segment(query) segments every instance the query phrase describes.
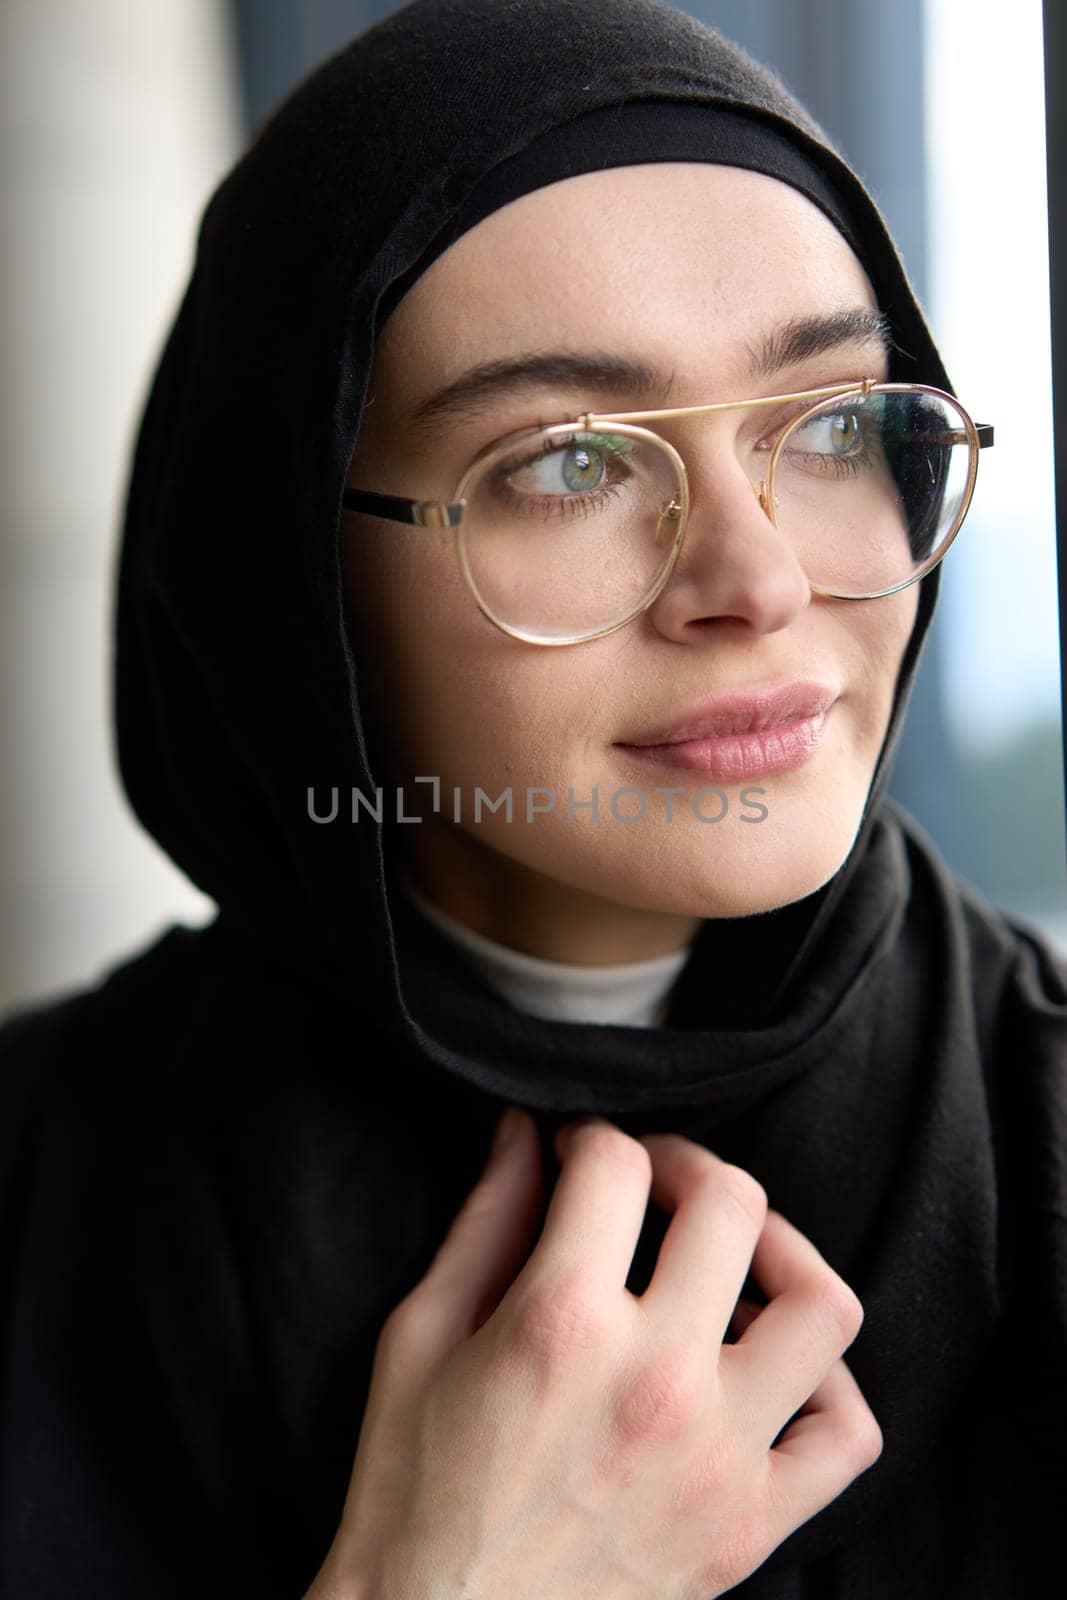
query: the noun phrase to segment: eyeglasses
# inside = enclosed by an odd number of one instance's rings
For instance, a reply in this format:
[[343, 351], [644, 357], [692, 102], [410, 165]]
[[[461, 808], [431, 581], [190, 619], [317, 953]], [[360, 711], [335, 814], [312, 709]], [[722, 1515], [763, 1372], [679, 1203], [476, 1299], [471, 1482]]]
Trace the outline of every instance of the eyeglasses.
[[993, 445], [993, 427], [975, 424], [956, 399], [938, 388], [862, 379], [790, 394], [663, 410], [582, 414], [572, 421], [516, 431], [484, 448], [467, 468], [449, 502], [415, 500], [345, 488], [342, 506], [382, 518], [432, 528], [453, 527], [462, 574], [480, 611], [503, 632], [533, 645], [564, 646], [600, 638], [626, 625], [648, 608], [666, 586], [683, 545], [691, 503], [689, 475], [678, 449], [642, 422], [745, 410], [771, 412], [770, 419], [737, 429], [734, 449], [764, 514], [789, 542], [814, 594], [838, 599], [867, 600], [889, 595], [921, 579], [941, 561], [964, 520], [975, 486], [979, 449]]

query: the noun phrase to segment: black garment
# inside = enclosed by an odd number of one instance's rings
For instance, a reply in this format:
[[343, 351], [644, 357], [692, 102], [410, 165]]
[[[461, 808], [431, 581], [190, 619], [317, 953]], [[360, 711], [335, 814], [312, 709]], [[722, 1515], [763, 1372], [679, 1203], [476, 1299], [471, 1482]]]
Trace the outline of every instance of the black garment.
[[439, 230], [418, 260], [386, 289], [376, 308], [376, 332], [413, 283], [446, 248], [490, 213], [531, 190], [582, 173], [649, 160], [653, 153], [656, 161], [707, 161], [764, 173], [791, 185], [811, 199], [833, 222], [859, 256], [864, 256], [863, 231], [848, 214], [846, 203], [815, 159], [770, 122], [758, 120], [747, 110], [692, 101], [633, 99], [588, 111], [545, 129], [511, 156], [492, 167], [469, 192], [448, 226]]
[[[894, 373], [949, 386], [892, 244], [864, 188], [775, 79], [688, 17], [649, 0], [420, 0], [364, 34], [297, 89], [221, 186], [204, 216], [194, 273], [156, 375], [137, 445], [121, 556], [115, 710], [123, 781], [145, 826], [222, 909], [206, 931], [175, 928], [99, 985], [13, 1016], [0, 1031], [0, 1270], [5, 1305], [0, 1591], [40, 1599], [302, 1595], [336, 1531], [356, 1447], [374, 1347], [384, 1317], [421, 1277], [482, 1166], [492, 1125], [510, 1099], [536, 1113], [545, 1147], [560, 1120], [598, 1110], [632, 1133], [673, 1128], [746, 1167], [861, 1297], [866, 1319], [846, 1358], [884, 1432], [883, 1456], [733, 1592], [747, 1600], [1011, 1596], [1047, 1591], [1041, 1558], [1058, 1570], [1067, 1341], [1067, 965], [1033, 931], [986, 905], [882, 791], [938, 584], [926, 578], [868, 808], [849, 859], [824, 889], [778, 914], [705, 923], [659, 1030], [554, 1023], [516, 1013], [484, 986], [400, 892], [390, 829], [310, 821], [306, 792], [374, 790], [341, 601], [337, 545], [341, 492], [365, 397], [375, 324], [389, 288], [422, 260], [485, 175], [562, 122], [640, 101], [727, 108], [774, 128], [823, 179], [854, 235], [899, 344]], [[627, 1284], [646, 1285], [666, 1218], [651, 1206]]]

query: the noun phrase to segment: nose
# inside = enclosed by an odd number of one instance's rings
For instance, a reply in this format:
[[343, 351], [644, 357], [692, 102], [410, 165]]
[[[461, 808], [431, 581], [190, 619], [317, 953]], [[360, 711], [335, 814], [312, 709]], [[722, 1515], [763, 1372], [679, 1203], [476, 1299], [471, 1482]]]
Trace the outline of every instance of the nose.
[[682, 548], [669, 580], [649, 610], [650, 621], [666, 636], [684, 639], [706, 631], [709, 624], [733, 620], [747, 624], [755, 633], [772, 632], [787, 626], [811, 602], [811, 587], [788, 538], [774, 524], [775, 509], [765, 478], [753, 481], [731, 447], [703, 450], [697, 466], [689, 465], [690, 502]]

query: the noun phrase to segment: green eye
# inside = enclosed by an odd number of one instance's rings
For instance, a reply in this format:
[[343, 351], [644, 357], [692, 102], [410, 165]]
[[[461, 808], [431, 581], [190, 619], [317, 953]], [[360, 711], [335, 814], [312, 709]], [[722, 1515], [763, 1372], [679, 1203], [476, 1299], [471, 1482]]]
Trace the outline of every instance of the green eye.
[[802, 442], [802, 447], [815, 453], [842, 456], [854, 455], [863, 445], [863, 425], [857, 411], [837, 411], [816, 417], [796, 430], [795, 437]]
[[[504, 465], [502, 472], [508, 482], [523, 492], [551, 498], [594, 493], [610, 482], [617, 481], [618, 464], [636, 448], [638, 442], [626, 436], [581, 432], [570, 438], [545, 440], [541, 448], [522, 460]], [[614, 467], [617, 475], [611, 476]]]

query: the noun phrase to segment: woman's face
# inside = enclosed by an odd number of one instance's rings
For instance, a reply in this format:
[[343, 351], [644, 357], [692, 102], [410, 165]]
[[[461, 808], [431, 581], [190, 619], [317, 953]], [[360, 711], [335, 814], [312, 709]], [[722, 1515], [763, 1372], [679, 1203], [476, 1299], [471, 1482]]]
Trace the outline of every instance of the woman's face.
[[[735, 411], [660, 426], [686, 460], [692, 497], [684, 546], [668, 583], [649, 609], [619, 631], [582, 644], [548, 649], [509, 637], [480, 613], [461, 575], [453, 533], [346, 514], [343, 549], [345, 595], [377, 784], [406, 784], [406, 814], [426, 821], [398, 830], [427, 892], [448, 903], [448, 874], [465, 874], [518, 898], [547, 891], [557, 913], [571, 901], [624, 916], [654, 913], [661, 947], [683, 919], [741, 915], [780, 906], [817, 890], [845, 860], [860, 823], [918, 601], [918, 585], [869, 602], [814, 596], [787, 538], [764, 515], [735, 444], [759, 413]], [[353, 487], [414, 498], [448, 500], [475, 453], [507, 432], [580, 414], [696, 405], [792, 392], [888, 371], [880, 338], [864, 331], [828, 346], [782, 339], [792, 325], [877, 307], [869, 280], [849, 246], [812, 202], [778, 180], [734, 168], [683, 162], [622, 167], [578, 176], [535, 191], [493, 213], [438, 257], [395, 308], [378, 341], [363, 422], [347, 481]], [[831, 701], [810, 754], [781, 769], [734, 777], [658, 763], [629, 749], [709, 700], [799, 682], [828, 689]], [[502, 391], [465, 411], [438, 412], [430, 426], [413, 417], [424, 401], [472, 368], [537, 352], [620, 356], [674, 378], [667, 398], [549, 381]], [[475, 821], [476, 790], [493, 801], [510, 789], [513, 819], [485, 804]], [[414, 778], [439, 778], [440, 811], [432, 814], [433, 787]]]

